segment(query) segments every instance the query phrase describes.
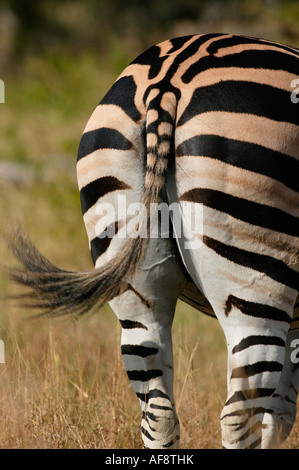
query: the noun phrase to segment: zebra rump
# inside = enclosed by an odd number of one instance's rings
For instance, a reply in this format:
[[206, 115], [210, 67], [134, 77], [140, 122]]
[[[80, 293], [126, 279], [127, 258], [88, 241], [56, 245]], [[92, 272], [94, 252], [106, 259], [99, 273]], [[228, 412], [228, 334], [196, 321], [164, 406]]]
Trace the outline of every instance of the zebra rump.
[[[127, 238], [126, 243], [122, 248], [121, 252], [103, 266], [86, 272], [74, 272], [61, 269], [57, 267], [44, 257], [32, 243], [27, 235], [18, 226], [7, 238], [8, 247], [14, 256], [22, 265], [23, 269], [9, 267], [5, 268], [9, 276], [17, 283], [32, 289], [28, 292], [13, 297], [24, 300], [26, 307], [41, 309], [41, 315], [61, 316], [70, 313], [74, 315], [80, 315], [86, 313], [96, 306], [99, 308], [128, 289], [129, 285], [127, 279], [133, 275], [137, 266], [145, 254], [149, 235], [150, 219], [150, 204], [160, 202], [165, 179], [173, 129], [173, 122], [168, 134], [159, 135], [157, 128], [153, 133], [153, 125], [150, 126], [150, 136], [144, 143], [147, 153], [144, 185], [141, 197], [141, 202], [146, 210], [140, 211], [136, 227], [145, 237]], [[86, 134], [82, 138], [80, 146], [82, 146], [83, 138], [85, 147]], [[171, 105], [175, 107], [176, 103], [172, 101]]]

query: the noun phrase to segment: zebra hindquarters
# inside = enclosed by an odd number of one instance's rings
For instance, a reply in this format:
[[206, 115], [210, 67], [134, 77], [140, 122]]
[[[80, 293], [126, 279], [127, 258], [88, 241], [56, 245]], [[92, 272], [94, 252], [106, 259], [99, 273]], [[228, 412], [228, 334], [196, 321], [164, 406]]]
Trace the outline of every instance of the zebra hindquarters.
[[[187, 219], [184, 225], [187, 235], [178, 240], [184, 261], [193, 280], [212, 306], [226, 335], [228, 350], [228, 396], [221, 418], [223, 445], [229, 448], [273, 447], [283, 440], [289, 429], [297, 407], [286, 407], [286, 401], [296, 401], [296, 393], [290, 389], [294, 378], [294, 370], [290, 365], [285, 346], [299, 286], [299, 211], [299, 192], [298, 179], [299, 163], [299, 128], [298, 113], [289, 98], [290, 74], [282, 70], [275, 89], [271, 84], [272, 74], [269, 70], [262, 77], [257, 77], [254, 86], [249, 86], [248, 78], [252, 76], [247, 68], [239, 67], [237, 79], [229, 83], [222, 80], [222, 72], [232, 72], [229, 64], [219, 75], [213, 69], [213, 79], [218, 80], [217, 94], [201, 72], [197, 75], [179, 103], [175, 139], [176, 156], [172, 178], [168, 187], [171, 201], [179, 201]], [[278, 116], [274, 105], [277, 95], [283, 96]], [[197, 224], [188, 223], [188, 212], [193, 209]], [[195, 239], [194, 249], [189, 249], [185, 239], [191, 236]], [[201, 211], [194, 210], [201, 205]]]
[[148, 248], [145, 259], [138, 268], [127, 291], [110, 302], [110, 304], [120, 321], [122, 328], [121, 346], [124, 363], [128, 377], [139, 400], [142, 411], [142, 418], [141, 429], [144, 448], [153, 449], [162, 449], [179, 448], [179, 423], [175, 407], [173, 393], [173, 366], [171, 328], [177, 299], [180, 293], [187, 282], [180, 264], [178, 255], [170, 239], [158, 239], [150, 238]]

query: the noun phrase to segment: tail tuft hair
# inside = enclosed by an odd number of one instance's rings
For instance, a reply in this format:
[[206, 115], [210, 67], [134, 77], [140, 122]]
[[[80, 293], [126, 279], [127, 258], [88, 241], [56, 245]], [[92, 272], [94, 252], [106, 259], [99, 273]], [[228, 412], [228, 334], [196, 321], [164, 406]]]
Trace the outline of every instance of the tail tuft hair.
[[59, 316], [71, 313], [75, 316], [81, 315], [91, 310], [96, 306], [99, 308], [112, 299], [128, 289], [127, 276], [132, 273], [139, 260], [145, 253], [144, 239], [139, 238], [130, 240], [123, 251], [103, 267], [84, 272], [74, 272], [60, 269], [54, 265], [37, 250], [24, 232], [19, 228], [6, 240], [13, 255], [22, 265], [22, 269], [6, 267], [7, 274], [17, 283], [28, 288], [29, 292], [14, 297], [24, 301], [24, 306], [41, 310], [40, 316]]
[[63, 270], [55, 266], [38, 251], [20, 228], [16, 229], [8, 239], [8, 245], [14, 256], [23, 266], [19, 269], [7, 268], [9, 276], [17, 283], [30, 289], [26, 294], [19, 294], [18, 298], [24, 300], [27, 307], [40, 309], [43, 315], [59, 316], [71, 313], [77, 316], [92, 310], [95, 306], [99, 307], [126, 291], [129, 287], [130, 279], [135, 272], [146, 251], [150, 229], [150, 204], [159, 202], [164, 185], [173, 132], [176, 109], [176, 99], [174, 93], [170, 92], [157, 95], [156, 90], [153, 97], [148, 103], [146, 122], [146, 138], [147, 156], [146, 169], [143, 193], [141, 199], [146, 210], [140, 211], [137, 227], [142, 236], [127, 239], [122, 250], [103, 266], [87, 272], [74, 272]]

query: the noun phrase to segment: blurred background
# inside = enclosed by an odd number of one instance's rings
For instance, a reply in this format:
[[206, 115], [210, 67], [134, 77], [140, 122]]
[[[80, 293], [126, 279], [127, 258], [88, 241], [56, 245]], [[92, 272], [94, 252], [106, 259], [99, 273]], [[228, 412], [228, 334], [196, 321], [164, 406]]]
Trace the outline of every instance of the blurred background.
[[[0, 232], [5, 235], [12, 223], [19, 221], [38, 248], [59, 267], [74, 270], [86, 270], [92, 267], [82, 216], [76, 178], [76, 157], [81, 135], [90, 114], [127, 64], [151, 45], [176, 36], [214, 32], [233, 33], [261, 37], [299, 47], [299, 0], [152, 0], [148, 2], [137, 0], [0, 0], [0, 78], [5, 82], [5, 103], [0, 104]], [[92, 317], [77, 322], [70, 319], [60, 321], [28, 320], [30, 313], [7, 298], [20, 291], [1, 275], [0, 338], [5, 342], [5, 363], [0, 365], [0, 446], [17, 448], [120, 447], [135, 448], [141, 445], [139, 429], [140, 414], [139, 405], [128, 383], [120, 355], [120, 328], [108, 306]], [[190, 307], [179, 302], [173, 330], [175, 361], [175, 394], [181, 423], [183, 448], [206, 448], [221, 447], [219, 417], [226, 395], [226, 354], [224, 338], [217, 321], [201, 315]], [[285, 447], [299, 447], [298, 423]], [[1, 262], [11, 265], [12, 259], [2, 241], [0, 247]]]

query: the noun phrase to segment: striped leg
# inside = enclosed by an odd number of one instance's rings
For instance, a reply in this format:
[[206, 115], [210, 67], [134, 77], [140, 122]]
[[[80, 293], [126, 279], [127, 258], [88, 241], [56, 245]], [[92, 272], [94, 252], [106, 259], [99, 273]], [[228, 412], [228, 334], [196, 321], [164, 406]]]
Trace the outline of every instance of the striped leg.
[[[154, 322], [155, 315], [159, 312], [152, 311], [147, 315], [137, 316], [138, 320], [121, 320], [122, 328], [122, 351], [124, 363], [129, 378], [141, 404], [142, 414], [142, 422], [141, 426], [144, 448], [178, 448], [179, 432], [179, 424], [174, 405], [172, 385], [173, 381], [173, 367], [171, 333], [172, 316], [174, 312], [168, 309], [158, 321]], [[141, 300], [129, 299], [122, 299], [122, 314], [131, 312], [133, 300], [135, 310], [139, 309], [136, 304]]]
[[297, 398], [299, 386], [299, 356], [294, 349], [294, 344], [298, 349], [299, 339], [299, 331], [294, 330], [288, 332], [286, 343], [284, 364], [279, 383], [274, 393], [271, 398], [270, 405], [270, 409], [274, 410], [275, 421], [274, 424], [268, 433], [264, 430], [263, 437], [263, 445], [267, 448], [276, 448], [287, 438], [291, 431], [296, 418], [297, 406]]
[[[128, 291], [109, 303], [120, 320], [122, 327], [122, 353], [125, 366], [128, 376], [140, 402], [142, 413], [142, 421], [141, 428], [144, 448], [177, 448], [179, 444], [179, 424], [175, 408], [173, 394], [173, 366], [171, 328], [177, 299], [186, 281], [176, 258], [168, 251], [169, 240], [150, 240], [149, 252], [153, 254], [154, 258], [148, 255], [143, 263], [137, 271]], [[157, 250], [157, 242], [163, 246]]]
[[[294, 416], [294, 403], [290, 404], [284, 403], [279, 398], [280, 393], [279, 389], [286, 391], [282, 378], [287, 376], [290, 364], [285, 351], [285, 345], [290, 319], [290, 314], [282, 309], [281, 305], [269, 305], [269, 299], [265, 297], [264, 302], [251, 301], [231, 295], [226, 299], [225, 308], [225, 317], [222, 322], [228, 345], [228, 392], [227, 401], [223, 409], [221, 418], [223, 445], [226, 448], [262, 448], [277, 447], [284, 438], [281, 433], [285, 433], [290, 424], [285, 421], [285, 414]], [[285, 363], [285, 369], [283, 375], [282, 370]], [[286, 406], [286, 410], [281, 409]]]

